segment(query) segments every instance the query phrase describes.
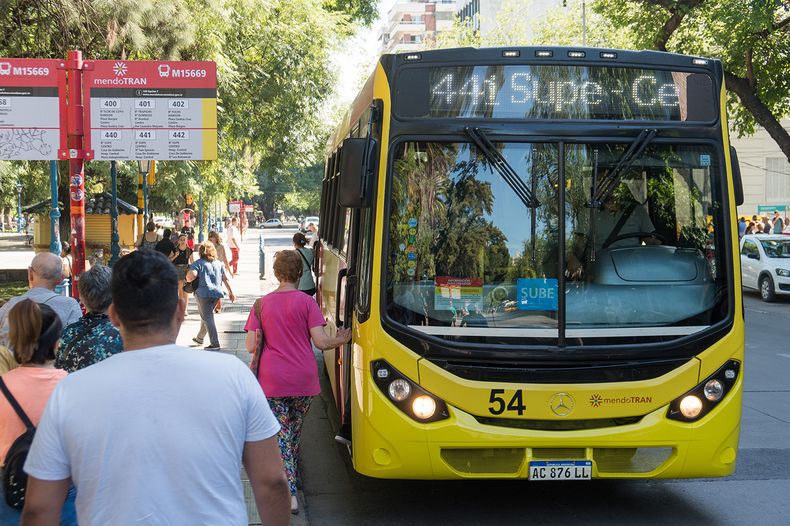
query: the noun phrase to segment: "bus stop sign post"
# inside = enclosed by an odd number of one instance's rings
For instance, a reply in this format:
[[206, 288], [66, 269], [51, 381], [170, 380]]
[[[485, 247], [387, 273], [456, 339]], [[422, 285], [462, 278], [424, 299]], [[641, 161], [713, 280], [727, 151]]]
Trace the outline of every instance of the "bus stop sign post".
[[79, 299], [78, 285], [79, 277], [85, 267], [85, 259], [86, 251], [85, 236], [84, 173], [83, 128], [82, 73], [83, 63], [81, 51], [69, 51], [66, 66], [68, 73], [68, 94], [67, 119], [69, 158], [70, 209], [71, 217], [72, 273], [72, 297]]

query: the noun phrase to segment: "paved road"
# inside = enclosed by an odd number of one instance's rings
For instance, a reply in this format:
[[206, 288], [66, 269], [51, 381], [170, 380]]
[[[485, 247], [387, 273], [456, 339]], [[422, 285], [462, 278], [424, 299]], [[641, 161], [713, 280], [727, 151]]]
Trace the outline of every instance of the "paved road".
[[[763, 304], [756, 295], [748, 294], [746, 299], [747, 339], [746, 388], [740, 453], [737, 474], [727, 479], [660, 481], [610, 481], [535, 483], [527, 481], [382, 481], [361, 476], [352, 470], [345, 447], [334, 443], [328, 392], [316, 399], [306, 424], [303, 442], [303, 487], [308, 523], [313, 526], [382, 525], [520, 525], [534, 523], [553, 525], [579, 524], [592, 525], [734, 525], [787, 526], [790, 513], [790, 380], [790, 301], [784, 300], [775, 304]], [[265, 233], [269, 251], [289, 247], [293, 229]]]

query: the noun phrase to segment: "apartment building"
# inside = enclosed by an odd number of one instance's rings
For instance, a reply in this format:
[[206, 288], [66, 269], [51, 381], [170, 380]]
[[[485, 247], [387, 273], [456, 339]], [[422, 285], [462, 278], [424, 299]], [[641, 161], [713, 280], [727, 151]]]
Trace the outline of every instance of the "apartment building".
[[452, 27], [456, 8], [456, 0], [415, 0], [408, 2], [396, 1], [388, 13], [385, 25], [379, 32], [379, 45], [382, 53], [399, 53], [417, 51], [430, 47], [437, 34]]
[[496, 16], [507, 8], [511, 8], [508, 14], [517, 18], [512, 23], [519, 23], [527, 33], [526, 38], [529, 39], [533, 30], [533, 21], [538, 21], [545, 17], [551, 10], [563, 8], [564, 0], [459, 0], [456, 13], [461, 21], [466, 21], [480, 32], [481, 37], [485, 38], [501, 29], [501, 17]]
[[[750, 216], [754, 214], [767, 215], [766, 211], [776, 209], [785, 211], [790, 217], [790, 164], [785, 156], [776, 143], [763, 128], [758, 128], [753, 136], [741, 138], [731, 137], [732, 145], [737, 149], [744, 190], [744, 203], [738, 210], [739, 214]], [[782, 125], [786, 130], [790, 130], [790, 119], [782, 120]]]

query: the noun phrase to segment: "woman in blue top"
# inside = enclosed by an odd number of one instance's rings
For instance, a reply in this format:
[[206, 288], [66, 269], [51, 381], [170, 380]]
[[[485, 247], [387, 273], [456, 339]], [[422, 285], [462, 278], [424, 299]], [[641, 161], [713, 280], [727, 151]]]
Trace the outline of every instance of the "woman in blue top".
[[231, 302], [235, 302], [235, 296], [233, 292], [222, 262], [217, 259], [217, 252], [213, 243], [208, 241], [199, 246], [200, 259], [192, 264], [184, 279], [188, 282], [200, 279], [195, 294], [201, 319], [201, 326], [197, 336], [193, 339], [198, 345], [202, 345], [204, 336], [208, 331], [210, 343], [205, 349], [220, 349], [216, 326], [214, 320], [214, 309], [218, 300], [224, 297], [222, 282], [226, 286]]

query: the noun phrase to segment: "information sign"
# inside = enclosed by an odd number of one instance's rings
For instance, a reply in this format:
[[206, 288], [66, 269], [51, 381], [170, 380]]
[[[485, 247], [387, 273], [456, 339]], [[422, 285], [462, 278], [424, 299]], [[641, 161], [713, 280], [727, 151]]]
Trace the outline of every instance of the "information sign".
[[[436, 276], [434, 282], [434, 308], [437, 310], [447, 310], [460, 309], [472, 304], [482, 305], [483, 278], [461, 278], [441, 276]], [[414, 254], [414, 258], [408, 258], [411, 260], [416, 260], [416, 253], [411, 252], [408, 254]]]
[[101, 160], [211, 160], [217, 158], [216, 68], [215, 62], [104, 61], [86, 61], [84, 78], [86, 115], [86, 157]]
[[51, 59], [33, 59], [1, 58], [0, 63], [0, 160], [58, 160], [58, 151], [61, 146], [61, 117], [59, 81], [61, 76], [65, 84], [65, 70], [59, 68], [63, 61]]
[[768, 215], [773, 214], [774, 211], [787, 212], [787, 205], [758, 205], [758, 215]]

